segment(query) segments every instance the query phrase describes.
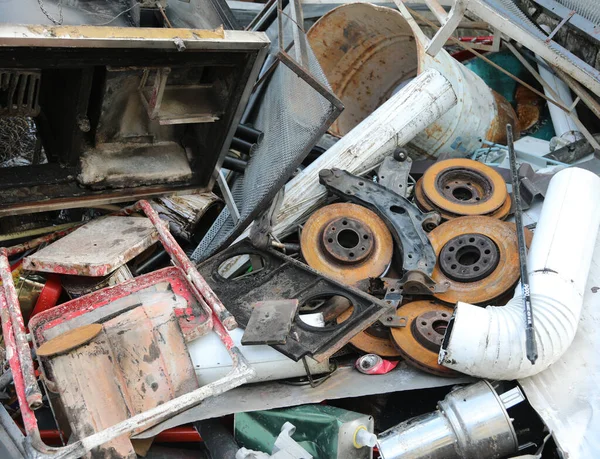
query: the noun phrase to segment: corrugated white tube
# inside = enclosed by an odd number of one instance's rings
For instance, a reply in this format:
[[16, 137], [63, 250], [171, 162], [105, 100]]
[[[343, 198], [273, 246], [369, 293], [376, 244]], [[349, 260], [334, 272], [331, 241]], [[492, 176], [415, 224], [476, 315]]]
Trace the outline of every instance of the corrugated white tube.
[[458, 303], [451, 323], [447, 330], [439, 357], [440, 364], [469, 375], [495, 380], [512, 380], [531, 376], [544, 370], [562, 356], [574, 338], [581, 312], [584, 291], [600, 224], [600, 178], [591, 172], [576, 168], [569, 168], [561, 171], [551, 180], [540, 217], [528, 255], [528, 266], [538, 357], [536, 363], [532, 365], [526, 356], [525, 339], [525, 325], [521, 287], [517, 285], [514, 298], [505, 306], [489, 306], [483, 308], [462, 302]]

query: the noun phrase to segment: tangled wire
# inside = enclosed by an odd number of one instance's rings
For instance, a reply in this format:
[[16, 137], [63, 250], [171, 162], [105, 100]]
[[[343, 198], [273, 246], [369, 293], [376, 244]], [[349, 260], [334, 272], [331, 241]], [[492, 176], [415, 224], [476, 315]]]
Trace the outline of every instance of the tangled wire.
[[0, 167], [4, 167], [33, 164], [36, 149], [37, 137], [37, 132], [35, 124], [32, 118], [21, 116], [15, 117], [0, 117]]

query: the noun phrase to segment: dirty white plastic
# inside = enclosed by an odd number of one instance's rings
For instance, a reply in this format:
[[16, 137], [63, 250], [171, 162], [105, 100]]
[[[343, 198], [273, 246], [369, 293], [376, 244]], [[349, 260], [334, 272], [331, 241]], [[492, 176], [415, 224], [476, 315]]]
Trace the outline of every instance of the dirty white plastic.
[[[256, 377], [253, 382], [267, 381], [306, 375], [306, 370], [302, 361], [296, 362], [267, 345], [259, 345], [245, 346], [241, 345], [241, 338], [244, 332], [240, 327], [229, 332], [235, 344], [256, 371]], [[219, 379], [228, 374], [232, 367], [232, 362], [228, 353], [223, 347], [215, 333], [210, 333], [195, 340], [188, 344], [188, 349], [196, 374], [199, 384], [203, 386]], [[330, 371], [328, 358], [320, 364], [308, 356], [306, 360], [311, 374], [322, 374]], [[319, 325], [314, 320], [311, 324]]]
[[[549, 103], [548, 106], [556, 137], [562, 138], [565, 145], [575, 142], [583, 137], [573, 119], [563, 110], [554, 104]], [[574, 102], [568, 85], [555, 74], [549, 67], [547, 63], [537, 55], [538, 63], [538, 70], [540, 75], [544, 80], [554, 91], [558, 96], [560, 101], [566, 106], [571, 107]], [[551, 33], [551, 29], [545, 25], [541, 25], [542, 29], [547, 33]], [[551, 92], [546, 88], [543, 89], [547, 97], [553, 98]], [[576, 117], [577, 115], [576, 107], [572, 111]]]
[[394, 95], [288, 183], [285, 187], [284, 198], [277, 219], [278, 223], [273, 229], [273, 234], [280, 237], [296, 230], [298, 223], [303, 221], [326, 201], [327, 191], [319, 182], [319, 170], [335, 167], [357, 175], [364, 174], [378, 167], [386, 156], [391, 155], [398, 146], [403, 146], [456, 105], [457, 97], [451, 83], [438, 70], [430, 69], [420, 74], [398, 93]]
[[541, 372], [561, 357], [573, 340], [581, 312], [584, 289], [587, 279], [600, 222], [600, 178], [591, 172], [576, 168], [561, 170], [551, 181], [528, 255], [528, 267], [538, 355], [537, 362], [533, 366], [526, 357], [525, 342], [525, 325], [520, 285], [516, 288], [514, 297], [505, 307], [489, 306], [485, 308], [459, 302], [455, 310], [453, 324], [448, 329], [439, 357], [440, 364], [469, 375], [490, 379], [511, 380], [531, 376]]

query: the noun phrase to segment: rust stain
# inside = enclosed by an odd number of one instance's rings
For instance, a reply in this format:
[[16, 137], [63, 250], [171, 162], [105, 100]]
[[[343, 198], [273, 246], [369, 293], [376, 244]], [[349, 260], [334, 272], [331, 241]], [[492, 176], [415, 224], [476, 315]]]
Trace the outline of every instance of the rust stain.
[[143, 358], [144, 362], [149, 363], [153, 362], [154, 361], [159, 358], [160, 358], [160, 350], [157, 345], [155, 341], [152, 341], [148, 349], [148, 354], [146, 354]]
[[544, 102], [542, 98], [529, 89], [523, 86], [519, 86], [516, 91], [515, 96], [517, 107], [517, 111], [519, 131], [523, 132], [529, 130], [539, 122], [541, 112], [541, 108]]
[[506, 124], [512, 124], [514, 131], [514, 137], [517, 141], [520, 137], [519, 122], [514, 109], [506, 99], [495, 91], [492, 91], [497, 109], [497, 116], [493, 119], [489, 129], [486, 135], [486, 140], [496, 143], [502, 144], [506, 144]]

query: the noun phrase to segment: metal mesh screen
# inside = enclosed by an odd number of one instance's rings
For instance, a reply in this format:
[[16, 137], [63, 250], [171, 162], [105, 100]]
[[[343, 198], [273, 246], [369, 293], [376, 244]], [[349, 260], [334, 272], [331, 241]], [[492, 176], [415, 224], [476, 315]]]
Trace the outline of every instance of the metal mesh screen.
[[[244, 174], [232, 185], [232, 193], [240, 213], [240, 221], [235, 225], [226, 207], [221, 213], [191, 256], [193, 260], [200, 261], [232, 243], [257, 216], [261, 212], [267, 208], [275, 195], [341, 112], [341, 106], [331, 91], [324, 75], [301, 30], [294, 38], [302, 40], [306, 51], [306, 65], [302, 67], [321, 85], [324, 91], [319, 91], [294, 69], [280, 61], [264, 87], [253, 109], [254, 115], [247, 120], [265, 134], [264, 138], [250, 159]], [[296, 23], [287, 15], [283, 15], [284, 48], [288, 47], [294, 34], [289, 32]], [[281, 53], [276, 34], [272, 29], [278, 26], [276, 22], [266, 31], [274, 43], [273, 50], [277, 53]], [[295, 42], [289, 52], [288, 57], [294, 56], [297, 46]], [[294, 6], [290, 5], [283, 11], [288, 11]]]

